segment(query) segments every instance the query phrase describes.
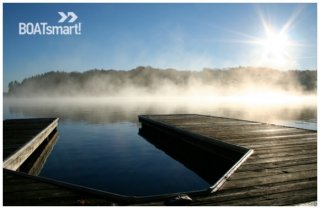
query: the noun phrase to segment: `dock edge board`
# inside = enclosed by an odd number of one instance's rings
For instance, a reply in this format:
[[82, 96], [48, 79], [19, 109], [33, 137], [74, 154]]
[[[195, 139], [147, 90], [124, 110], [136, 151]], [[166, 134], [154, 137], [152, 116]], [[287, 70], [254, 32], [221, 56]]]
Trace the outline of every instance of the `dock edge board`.
[[17, 151], [8, 157], [3, 161], [3, 168], [10, 170], [17, 170], [25, 161], [37, 148], [50, 134], [58, 125], [59, 118], [55, 118], [49, 125], [34, 137], [17, 150]]

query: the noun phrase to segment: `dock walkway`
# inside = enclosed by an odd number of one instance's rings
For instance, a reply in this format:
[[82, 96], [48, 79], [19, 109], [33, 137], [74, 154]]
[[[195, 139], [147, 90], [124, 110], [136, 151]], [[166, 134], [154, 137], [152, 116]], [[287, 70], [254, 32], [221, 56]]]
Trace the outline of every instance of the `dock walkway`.
[[[233, 119], [200, 115], [147, 115], [138, 117], [143, 127], [151, 127], [174, 134], [179, 134], [184, 133], [184, 135], [193, 134], [210, 138], [254, 150], [254, 152], [227, 180], [217, 192], [205, 197], [194, 198], [193, 204], [198, 205], [213, 205], [234, 206], [252, 205], [256, 206], [261, 205], [293, 205], [317, 200], [317, 132], [313, 131], [248, 121]], [[162, 204], [160, 203], [154, 202], [154, 204]]]

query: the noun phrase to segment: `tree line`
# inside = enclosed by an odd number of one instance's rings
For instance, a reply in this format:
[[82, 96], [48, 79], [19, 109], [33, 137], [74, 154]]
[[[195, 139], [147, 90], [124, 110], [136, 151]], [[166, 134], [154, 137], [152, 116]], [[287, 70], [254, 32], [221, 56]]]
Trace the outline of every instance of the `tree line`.
[[253, 86], [271, 86], [286, 90], [296, 88], [304, 92], [311, 93], [315, 93], [317, 89], [317, 75], [316, 71], [306, 70], [299, 70], [283, 71], [266, 68], [240, 67], [223, 69], [214, 69], [206, 68], [200, 71], [182, 71], [174, 69], [161, 69], [157, 68], [141, 66], [128, 71], [116, 70], [93, 69], [83, 72], [74, 72], [52, 71], [26, 78], [21, 81], [11, 81], [8, 86], [8, 96], [90, 96], [117, 96], [122, 90], [138, 89], [151, 94], [166, 86], [182, 88], [191, 88], [195, 85], [209, 86], [223, 88], [239, 88], [249, 84]]

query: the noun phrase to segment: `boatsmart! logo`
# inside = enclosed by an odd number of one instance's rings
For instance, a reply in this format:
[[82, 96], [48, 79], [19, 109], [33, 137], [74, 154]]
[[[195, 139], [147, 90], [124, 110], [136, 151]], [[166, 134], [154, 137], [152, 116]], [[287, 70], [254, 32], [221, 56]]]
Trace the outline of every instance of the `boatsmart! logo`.
[[81, 22], [78, 22], [74, 23], [78, 18], [78, 16], [73, 12], [71, 11], [66, 13], [62, 12], [57, 12], [60, 16], [60, 18], [57, 25], [51, 25], [47, 22], [19, 22], [19, 35], [81, 35]]

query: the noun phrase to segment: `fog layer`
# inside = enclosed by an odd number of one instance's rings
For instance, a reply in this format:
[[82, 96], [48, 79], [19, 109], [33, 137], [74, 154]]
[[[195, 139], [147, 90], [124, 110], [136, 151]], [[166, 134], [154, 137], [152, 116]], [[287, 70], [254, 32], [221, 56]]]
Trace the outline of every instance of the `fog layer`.
[[317, 84], [316, 71], [285, 71], [263, 68], [256, 68], [244, 67], [224, 69], [204, 69], [201, 71], [178, 71], [174, 69], [158, 69], [150, 67], [138, 67], [130, 71], [100, 70], [95, 69], [84, 72], [68, 72], [55, 71], [33, 76], [22, 81], [14, 81], [10, 82], [9, 87], [8, 96], [23, 97], [111, 97], [119, 96], [122, 97], [179, 97], [184, 96], [213, 98], [224, 96], [240, 96], [255, 97], [263, 95], [276, 95], [275, 99], [284, 95], [295, 95], [316, 94]]

